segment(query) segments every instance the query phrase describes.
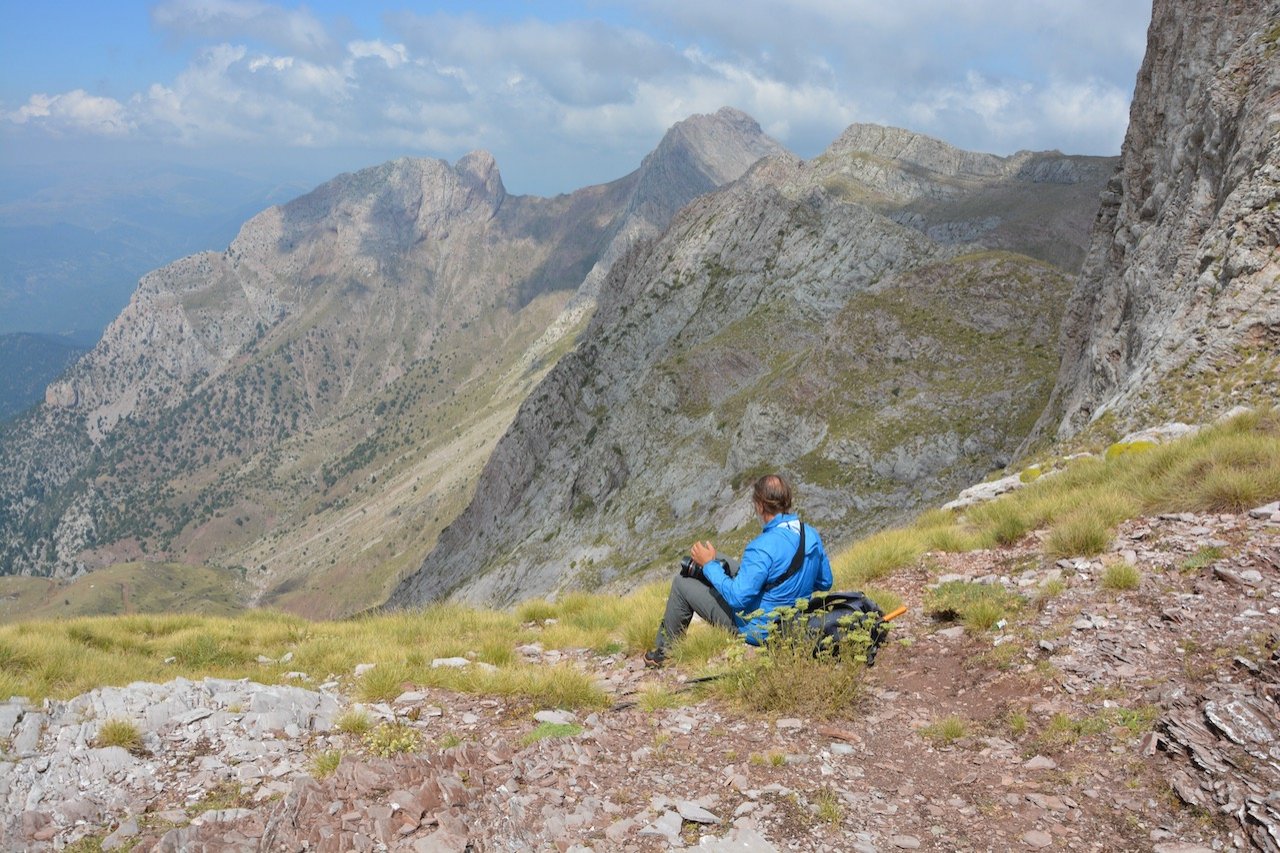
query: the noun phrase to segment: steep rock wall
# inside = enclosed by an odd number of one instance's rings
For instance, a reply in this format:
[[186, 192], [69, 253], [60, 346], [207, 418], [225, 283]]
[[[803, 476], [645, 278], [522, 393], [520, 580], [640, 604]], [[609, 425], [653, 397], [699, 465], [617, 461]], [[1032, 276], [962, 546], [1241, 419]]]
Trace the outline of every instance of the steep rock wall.
[[1280, 52], [1280, 2], [1225, 3], [1214, 0], [1155, 0], [1146, 56], [1138, 77], [1120, 169], [1107, 186], [1093, 234], [1090, 251], [1064, 325], [1064, 359], [1054, 397], [1040, 424], [1042, 430], [1068, 436], [1108, 411], [1123, 425], [1175, 415], [1204, 418], [1197, 408], [1226, 408], [1238, 402], [1277, 400], [1276, 354], [1280, 347]]

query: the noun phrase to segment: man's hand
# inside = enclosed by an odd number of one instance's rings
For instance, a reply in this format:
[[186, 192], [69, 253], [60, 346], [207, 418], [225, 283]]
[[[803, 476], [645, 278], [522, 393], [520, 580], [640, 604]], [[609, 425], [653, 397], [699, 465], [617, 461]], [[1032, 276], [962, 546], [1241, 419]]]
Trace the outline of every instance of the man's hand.
[[704, 566], [716, 558], [716, 550], [710, 541], [704, 542], [695, 542], [690, 549], [690, 553], [695, 563], [700, 566]]

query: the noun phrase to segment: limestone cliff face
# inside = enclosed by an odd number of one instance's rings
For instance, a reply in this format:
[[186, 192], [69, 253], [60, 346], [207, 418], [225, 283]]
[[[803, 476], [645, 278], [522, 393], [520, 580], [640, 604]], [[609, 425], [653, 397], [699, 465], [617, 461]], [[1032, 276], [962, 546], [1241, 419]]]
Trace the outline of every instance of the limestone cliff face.
[[1203, 410], [1277, 399], [1280, 340], [1280, 51], [1280, 4], [1273, 0], [1251, 3], [1155, 0], [1146, 56], [1138, 76], [1120, 170], [1107, 186], [1084, 270], [1070, 305], [1064, 328], [1064, 360], [1052, 403], [1040, 425], [1065, 437], [1109, 411], [1123, 427], [1139, 419], [1154, 423], [1173, 415], [1205, 419]]
[[637, 171], [614, 182], [551, 198], [508, 195], [492, 156], [476, 151], [451, 165], [439, 160], [402, 159], [336, 178], [293, 202], [266, 210], [246, 223], [226, 251], [188, 257], [144, 276], [130, 303], [93, 350], [46, 393], [46, 404], [7, 433], [0, 449], [0, 571], [64, 575], [124, 559], [167, 558], [250, 567], [264, 602], [329, 614], [377, 603], [406, 560], [419, 561], [440, 528], [465, 502], [486, 456], [522, 398], [558, 357], [556, 334], [539, 341], [589, 274], [633, 234], [653, 234], [687, 201], [746, 170], [754, 153], [780, 150], [748, 116], [726, 110], [679, 123]]
[[[765, 158], [736, 182], [685, 207], [659, 239], [638, 244], [611, 268], [590, 326], [575, 351], [567, 355], [528, 398], [487, 464], [472, 501], [417, 572], [398, 587], [391, 603], [409, 605], [446, 595], [498, 604], [557, 590], [620, 582], [648, 569], [667, 570], [693, 536], [714, 531], [729, 551], [752, 534], [745, 491], [755, 473], [788, 470], [802, 485], [803, 511], [834, 543], [903, 513], [1007, 460], [1046, 400], [1057, 362], [1052, 344], [1068, 286], [1066, 272], [1023, 254], [990, 250], [977, 240], [931, 238], [928, 229], [967, 200], [1007, 225], [1008, 242], [1030, 247], [1018, 204], [1044, 190], [1023, 167], [1042, 162], [1048, 175], [1084, 173], [1082, 203], [1092, 209], [1110, 164], [1073, 165], [1073, 159], [1053, 154], [1000, 158], [963, 152], [904, 131], [858, 127], [811, 163], [784, 156]], [[952, 199], [952, 208], [912, 206], [921, 199]]]

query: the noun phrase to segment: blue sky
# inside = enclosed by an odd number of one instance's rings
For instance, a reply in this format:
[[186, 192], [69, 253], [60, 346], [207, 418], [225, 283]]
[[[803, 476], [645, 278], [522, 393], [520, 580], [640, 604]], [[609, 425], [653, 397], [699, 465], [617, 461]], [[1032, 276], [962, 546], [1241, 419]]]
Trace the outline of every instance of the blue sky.
[[453, 158], [478, 147], [494, 152], [510, 191], [549, 194], [615, 178], [633, 169], [674, 121], [728, 104], [749, 112], [769, 132], [801, 156], [815, 156], [854, 120], [905, 126], [971, 149], [1007, 154], [1022, 148], [1118, 154], [1150, 13], [1150, 0], [965, 0], [790, 0], [589, 2], [275, 3], [262, 0], [161, 0], [157, 2], [0, 2], [0, 158], [4, 166], [72, 162], [102, 166], [142, 159], [227, 166], [264, 175], [278, 169], [318, 179], [401, 155]]

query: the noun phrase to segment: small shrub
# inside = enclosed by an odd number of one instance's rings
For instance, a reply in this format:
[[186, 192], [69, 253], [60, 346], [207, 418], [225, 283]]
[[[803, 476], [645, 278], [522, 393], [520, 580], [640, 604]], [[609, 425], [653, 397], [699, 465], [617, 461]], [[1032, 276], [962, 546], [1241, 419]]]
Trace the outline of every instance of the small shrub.
[[968, 722], [958, 715], [951, 715], [920, 729], [919, 734], [937, 744], [948, 746], [968, 735]]
[[439, 741], [439, 748], [443, 750], [455, 747], [463, 743], [462, 738], [455, 734], [451, 733], [446, 733]]
[[819, 718], [846, 715], [861, 697], [865, 660], [858, 660], [855, 641], [861, 636], [864, 650], [869, 643], [869, 632], [852, 630], [847, 633], [846, 648], [838, 658], [828, 650], [815, 651], [813, 641], [802, 632], [775, 628], [762, 648], [750, 656], [745, 646], [737, 645], [730, 650], [730, 669], [711, 685], [712, 691], [748, 711], [766, 714], [799, 714]]
[[144, 751], [142, 733], [138, 727], [133, 722], [118, 718], [112, 718], [103, 722], [98, 731], [94, 744], [97, 748], [114, 747], [121, 747], [134, 754], [138, 754]]
[[1009, 732], [1015, 737], [1021, 737], [1026, 733], [1028, 726], [1028, 717], [1025, 711], [1018, 709], [1010, 711], [1007, 717], [1007, 721]]
[[372, 727], [372, 720], [366, 712], [360, 709], [350, 708], [341, 713], [335, 720], [335, 727], [341, 732], [348, 734], [364, 736]]
[[583, 726], [571, 723], [553, 723], [543, 722], [532, 731], [524, 735], [520, 741], [521, 746], [528, 746], [539, 741], [550, 738], [564, 738], [573, 737], [583, 732]]
[[333, 749], [320, 752], [312, 756], [309, 763], [310, 774], [317, 780], [329, 777], [334, 773], [339, 765], [344, 754], [342, 750]]
[[1128, 591], [1137, 589], [1140, 584], [1141, 576], [1137, 567], [1122, 562], [1118, 562], [1107, 566], [1101, 579], [1102, 588], [1118, 591]]
[[392, 755], [416, 750], [420, 742], [420, 734], [416, 729], [402, 722], [382, 723], [366, 734], [363, 739], [365, 747], [373, 754], [380, 757], [388, 757]]

